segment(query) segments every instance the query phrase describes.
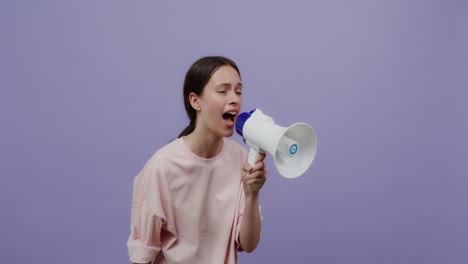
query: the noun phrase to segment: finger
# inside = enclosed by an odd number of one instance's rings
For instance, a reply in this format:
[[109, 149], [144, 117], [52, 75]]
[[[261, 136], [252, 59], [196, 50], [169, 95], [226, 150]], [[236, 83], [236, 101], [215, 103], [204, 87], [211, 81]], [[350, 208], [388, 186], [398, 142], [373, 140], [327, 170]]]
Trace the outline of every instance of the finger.
[[245, 181], [247, 176], [248, 176], [251, 169], [249, 165], [247, 164], [243, 164], [243, 166], [242, 164], [240, 168], [241, 170], [241, 179], [244, 183]]
[[241, 168], [241, 169], [246, 172], [250, 172], [252, 171], [252, 167], [248, 164], [250, 163], [247, 163], [247, 162], [243, 164]]
[[257, 179], [251, 179], [246, 181], [246, 184], [250, 186], [253, 185], [262, 185], [264, 182], [265, 181], [259, 178], [255, 178]]
[[257, 156], [256, 155], [255, 163], [259, 163], [257, 162], [262, 161], [265, 159], [266, 155], [266, 153], [264, 152], [259, 152]]
[[265, 166], [265, 163], [262, 161], [260, 161], [254, 165], [251, 169], [252, 169], [251, 171], [252, 173], [256, 171], [259, 171], [264, 170]]
[[245, 176], [246, 181], [248, 180], [255, 179], [259, 179], [266, 178], [266, 173], [265, 175], [264, 171], [256, 171], [251, 173], [250, 173]]

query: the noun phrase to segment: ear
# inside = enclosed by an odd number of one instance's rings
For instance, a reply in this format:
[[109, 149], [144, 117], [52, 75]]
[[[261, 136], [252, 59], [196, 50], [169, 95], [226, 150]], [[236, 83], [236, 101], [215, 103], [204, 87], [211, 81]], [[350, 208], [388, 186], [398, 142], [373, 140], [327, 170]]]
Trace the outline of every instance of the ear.
[[192, 107], [193, 108], [197, 111], [201, 111], [200, 99], [199, 96], [192, 92], [192, 93], [189, 94], [189, 100]]

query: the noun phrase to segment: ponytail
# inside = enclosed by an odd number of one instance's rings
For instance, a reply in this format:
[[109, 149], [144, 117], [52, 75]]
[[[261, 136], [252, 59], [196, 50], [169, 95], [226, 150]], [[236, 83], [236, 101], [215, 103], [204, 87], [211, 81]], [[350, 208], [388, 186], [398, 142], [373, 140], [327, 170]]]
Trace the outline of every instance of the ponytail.
[[178, 138], [188, 135], [194, 131], [195, 127], [194, 122], [190, 122], [190, 124], [179, 134]]

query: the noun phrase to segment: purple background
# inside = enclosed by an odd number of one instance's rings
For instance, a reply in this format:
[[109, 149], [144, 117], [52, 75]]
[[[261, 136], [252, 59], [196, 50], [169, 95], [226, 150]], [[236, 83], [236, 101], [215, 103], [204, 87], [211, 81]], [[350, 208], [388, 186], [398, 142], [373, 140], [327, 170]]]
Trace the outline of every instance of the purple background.
[[275, 170], [271, 157], [266, 158], [270, 176], [262, 192], [263, 236], [258, 249], [252, 254], [240, 254], [241, 263], [468, 263], [467, 95], [468, 79], [468, 3], [461, 0], [359, 1], [184, 1], [33, 1], [0, 2], [0, 163], [0, 202], [1, 216], [0, 263], [128, 263], [126, 243], [129, 232], [132, 180], [147, 160], [157, 149], [176, 137], [188, 122], [182, 104], [181, 89], [185, 72], [193, 61], [204, 55], [225, 55], [235, 60], [241, 69], [244, 85], [244, 111], [259, 107], [283, 127], [301, 121], [311, 124], [318, 134], [319, 146], [316, 159], [304, 177], [292, 180], [281, 178]]

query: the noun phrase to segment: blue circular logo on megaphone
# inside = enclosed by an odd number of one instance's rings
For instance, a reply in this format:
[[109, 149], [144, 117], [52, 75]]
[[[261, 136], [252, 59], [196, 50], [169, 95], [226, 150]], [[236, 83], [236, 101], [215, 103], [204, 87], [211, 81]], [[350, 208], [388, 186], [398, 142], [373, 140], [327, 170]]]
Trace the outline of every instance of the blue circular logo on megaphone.
[[291, 155], [293, 155], [297, 153], [298, 149], [298, 145], [296, 144], [292, 144], [289, 149], [290, 156]]

